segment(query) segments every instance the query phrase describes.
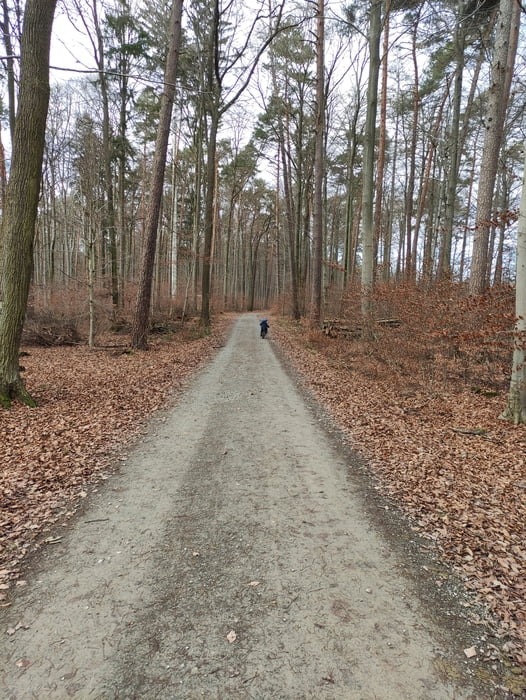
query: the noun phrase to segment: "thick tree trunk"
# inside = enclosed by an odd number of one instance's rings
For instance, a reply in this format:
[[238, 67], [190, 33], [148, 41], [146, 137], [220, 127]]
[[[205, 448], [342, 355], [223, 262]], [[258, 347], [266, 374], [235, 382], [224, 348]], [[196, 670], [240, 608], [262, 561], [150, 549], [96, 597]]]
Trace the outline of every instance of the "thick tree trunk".
[[181, 37], [181, 23], [183, 0], [175, 0], [172, 9], [170, 39], [166, 64], [164, 88], [161, 100], [161, 106], [150, 187], [150, 195], [146, 217], [146, 245], [144, 254], [132, 332], [132, 347], [140, 349], [146, 349], [150, 315], [150, 308], [158, 226], [162, 197], [168, 145], [169, 141], [171, 121]]
[[19, 373], [18, 356], [33, 267], [33, 247], [42, 173], [42, 167], [49, 96], [49, 59], [50, 39], [56, 4], [56, 0], [26, 0], [21, 47], [21, 63], [18, 111], [15, 122], [11, 169], [2, 224], [2, 259], [0, 263], [0, 403], [5, 406], [9, 405], [12, 399], [17, 399], [29, 405], [35, 404], [25, 388]]

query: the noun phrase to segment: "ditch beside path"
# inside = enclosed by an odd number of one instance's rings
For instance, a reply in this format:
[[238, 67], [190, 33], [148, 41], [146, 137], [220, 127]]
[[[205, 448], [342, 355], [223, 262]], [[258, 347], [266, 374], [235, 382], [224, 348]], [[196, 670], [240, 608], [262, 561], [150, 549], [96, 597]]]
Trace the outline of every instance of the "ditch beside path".
[[81, 700], [266, 699], [423, 700], [504, 698], [489, 667], [467, 659], [463, 650], [477, 644], [481, 631], [462, 621], [460, 600], [435, 584], [444, 573], [423, 564], [424, 548], [405, 523], [390, 513], [376, 495], [362, 467], [331, 433], [321, 411], [309, 405], [276, 356], [271, 338], [259, 339], [257, 316], [248, 314], [238, 318], [224, 347], [178, 400], [152, 421], [147, 437], [131, 449], [120, 470], [88, 497], [85, 507], [36, 558], [11, 608], [1, 611], [0, 698], [12, 700], [77, 698]]

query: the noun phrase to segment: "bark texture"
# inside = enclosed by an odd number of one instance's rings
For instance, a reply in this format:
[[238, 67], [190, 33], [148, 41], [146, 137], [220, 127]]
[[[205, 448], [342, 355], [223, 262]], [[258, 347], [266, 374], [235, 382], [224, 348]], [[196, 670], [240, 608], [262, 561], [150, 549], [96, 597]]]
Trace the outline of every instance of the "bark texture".
[[18, 355], [25, 316], [33, 266], [33, 246], [41, 181], [46, 122], [49, 99], [49, 61], [50, 39], [56, 4], [56, 0], [28, 0], [25, 8], [23, 30], [21, 42], [21, 65], [18, 110], [15, 122], [10, 179], [7, 189], [5, 207], [2, 225], [2, 258], [0, 268], [0, 403], [7, 407], [13, 398], [31, 405], [35, 405], [25, 388], [19, 372]]
[[488, 279], [488, 247], [493, 205], [493, 198], [507, 105], [509, 100], [510, 89], [517, 48], [518, 34], [520, 19], [520, 7], [516, 0], [501, 0], [497, 17], [497, 26], [490, 87], [487, 106], [484, 144], [480, 169], [475, 227], [470, 285], [470, 294], [481, 294], [485, 290]]
[[517, 236], [517, 259], [515, 311], [516, 320], [514, 331], [514, 342], [512, 368], [507, 404], [501, 417], [512, 421], [517, 424], [526, 422], [526, 373], [524, 344], [526, 333], [526, 141], [524, 147], [525, 156], [522, 189]]
[[173, 106], [175, 94], [175, 86], [181, 38], [181, 24], [183, 0], [175, 0], [172, 8], [170, 40], [165, 70], [165, 81], [163, 93], [161, 100], [161, 106], [150, 187], [150, 195], [146, 218], [146, 240], [132, 333], [132, 347], [139, 349], [146, 349], [150, 315], [150, 308], [158, 226], [162, 196]]

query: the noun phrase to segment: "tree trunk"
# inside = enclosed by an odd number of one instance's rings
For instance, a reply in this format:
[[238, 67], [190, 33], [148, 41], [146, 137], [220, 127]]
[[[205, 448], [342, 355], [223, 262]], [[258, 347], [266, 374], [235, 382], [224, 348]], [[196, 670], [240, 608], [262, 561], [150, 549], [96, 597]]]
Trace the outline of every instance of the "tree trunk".
[[473, 255], [469, 290], [471, 294], [482, 294], [487, 284], [488, 241], [492, 215], [493, 195], [498, 165], [498, 158], [502, 141], [502, 137], [516, 53], [521, 9], [516, 0], [501, 0], [497, 20], [497, 31], [492, 66], [491, 82], [486, 113], [486, 130], [480, 168], [473, 248]]
[[[418, 240], [422, 219], [424, 214], [429, 190], [434, 179], [431, 174], [433, 165], [436, 148], [442, 124], [442, 119], [443, 111], [449, 91], [449, 86], [447, 86], [442, 100], [439, 106], [437, 116], [431, 132], [428, 150], [425, 158], [424, 169], [421, 179], [420, 194], [416, 212], [414, 230], [414, 242]], [[429, 239], [424, 246], [428, 254], [424, 254], [422, 269], [422, 274], [427, 280], [431, 279], [433, 265], [432, 261], [434, 257], [431, 253], [432, 248]], [[411, 257], [415, 259], [416, 255]]]
[[214, 210], [216, 167], [217, 135], [219, 124], [219, 114], [218, 105], [211, 115], [206, 168], [206, 184], [204, 226], [204, 245], [202, 271], [202, 292], [201, 323], [204, 328], [210, 327], [211, 276], [212, 262], [212, 248], [214, 228]]
[[0, 264], [1, 278], [0, 298], [2, 305], [0, 311], [0, 405], [9, 406], [12, 399], [17, 399], [29, 405], [36, 405], [25, 388], [19, 372], [18, 355], [26, 310], [33, 265], [33, 246], [41, 181], [46, 122], [49, 100], [49, 61], [50, 39], [57, 0], [26, 0], [21, 47], [21, 65], [18, 110], [15, 122], [11, 172], [7, 192], [2, 227], [2, 260]]
[[362, 312], [366, 315], [370, 313], [371, 298], [374, 282], [374, 234], [373, 223], [374, 201], [374, 172], [376, 133], [376, 124], [380, 59], [379, 49], [382, 26], [381, 18], [382, 6], [382, 0], [372, 0], [370, 8], [369, 47], [369, 78], [367, 94], [367, 108], [365, 132], [363, 178], [362, 213], [363, 211], [362, 238], [363, 257], [362, 264]]
[[312, 302], [311, 319], [314, 324], [319, 326], [321, 322], [322, 292], [324, 219], [323, 185], [325, 165], [324, 142], [325, 129], [324, 48], [324, 10], [325, 0], [318, 0], [317, 17], [316, 56], [316, 122], [315, 145], [314, 184], [313, 220], [313, 249], [312, 272]]
[[455, 31], [454, 45], [455, 49], [455, 66], [451, 124], [448, 143], [448, 167], [444, 219], [443, 234], [440, 249], [437, 276], [442, 279], [451, 279], [451, 259], [456, 197], [460, 159], [461, 146], [459, 142], [461, 113], [463, 75], [465, 59], [465, 33], [459, 16]]
[[[119, 302], [117, 253], [116, 236], [116, 221], [114, 195], [114, 187], [112, 165], [113, 154], [109, 99], [108, 81], [105, 64], [105, 54], [104, 39], [97, 12], [97, 0], [93, 0], [92, 10], [97, 42], [96, 60], [101, 93], [102, 107], [102, 134], [104, 158], [104, 184], [106, 195], [105, 211], [103, 227], [103, 232], [107, 234], [109, 244], [111, 292], [114, 314]], [[102, 242], [104, 247], [106, 238], [103, 234]]]
[[420, 19], [420, 9], [414, 23], [412, 42], [412, 60], [413, 64], [415, 81], [413, 95], [413, 115], [411, 133], [411, 145], [409, 161], [409, 173], [406, 192], [405, 203], [405, 238], [406, 242], [405, 255], [405, 275], [408, 279], [416, 280], [416, 260], [413, 254], [414, 247], [413, 236], [414, 234], [412, 226], [414, 206], [414, 196], [416, 172], [416, 152], [418, 140], [419, 124], [419, 107], [420, 103], [419, 70], [417, 52], [417, 36], [418, 26]]
[[297, 256], [295, 235], [294, 208], [292, 198], [290, 171], [290, 165], [287, 156], [282, 124], [280, 119], [279, 125], [280, 131], [280, 140], [279, 147], [282, 163], [283, 182], [285, 203], [286, 223], [289, 247], [290, 273], [292, 304], [292, 315], [295, 320], [299, 320], [301, 316], [299, 304], [298, 278], [297, 269]]
[[132, 347], [140, 349], [146, 349], [150, 315], [150, 308], [158, 226], [162, 197], [168, 145], [169, 141], [172, 111], [175, 92], [175, 86], [181, 38], [181, 23], [183, 0], [174, 0], [172, 8], [170, 27], [170, 38], [165, 71], [164, 88], [161, 100], [161, 105], [150, 187], [150, 194], [146, 217], [146, 246], [144, 254], [132, 332]]
[[[381, 66], [382, 71], [379, 131], [376, 173], [375, 200], [373, 222], [375, 253], [375, 264], [378, 260], [378, 252], [382, 238], [382, 217], [385, 164], [387, 129], [387, 98], [388, 76], [388, 56], [390, 39], [389, 26], [391, 0], [385, 0], [384, 19]], [[382, 276], [385, 280], [389, 261], [382, 258], [383, 267]], [[383, 250], [387, 249], [384, 243]]]
[[14, 130], [16, 109], [15, 88], [16, 83], [14, 66], [15, 58], [11, 39], [9, 10], [7, 0], [2, 0], [2, 31], [4, 44], [7, 56], [6, 61], [8, 104], [9, 126], [11, 139], [14, 139]]
[[525, 355], [526, 321], [526, 141], [523, 146], [525, 155], [522, 190], [519, 215], [517, 241], [517, 251], [515, 293], [515, 317], [513, 359], [509, 392], [506, 406], [501, 417], [512, 421], [517, 424], [526, 422], [526, 374]]

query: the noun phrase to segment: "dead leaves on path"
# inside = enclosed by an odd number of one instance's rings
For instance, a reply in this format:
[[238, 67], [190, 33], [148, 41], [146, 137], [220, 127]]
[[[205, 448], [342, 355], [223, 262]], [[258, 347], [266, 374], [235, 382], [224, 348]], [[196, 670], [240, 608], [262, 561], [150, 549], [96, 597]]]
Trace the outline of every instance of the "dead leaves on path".
[[349, 341], [324, 341], [323, 348], [311, 342], [302, 328], [289, 326], [285, 329], [274, 323], [274, 336], [313, 391], [349, 435], [351, 445], [362, 452], [378, 477], [378, 489], [392, 497], [412, 519], [415, 527], [432, 540], [459, 571], [467, 588], [475, 592], [497, 617], [499, 634], [511, 636], [507, 647], [523, 665], [526, 661], [526, 428], [497, 419], [503, 408], [504, 396], [483, 396], [457, 384], [434, 386], [425, 383], [396, 381], [392, 373], [382, 372], [369, 352], [361, 354], [355, 343], [356, 360], [349, 363]]
[[92, 349], [85, 347], [27, 348], [29, 354], [24, 360], [26, 385], [40, 406], [34, 409], [16, 404], [12, 409], [0, 411], [0, 607], [9, 605], [9, 583], [17, 577], [20, 561], [35, 543], [46, 546], [60, 541], [60, 537], [48, 538], [43, 535], [56, 520], [73, 513], [87, 493], [87, 485], [107, 476], [107, 471], [118, 450], [126, 446], [142, 432], [144, 419], [163, 404], [166, 399], [213, 350], [218, 341], [218, 332], [206, 337], [194, 339], [177, 335], [171, 341], [155, 340], [149, 351], [129, 353], [118, 349]]

